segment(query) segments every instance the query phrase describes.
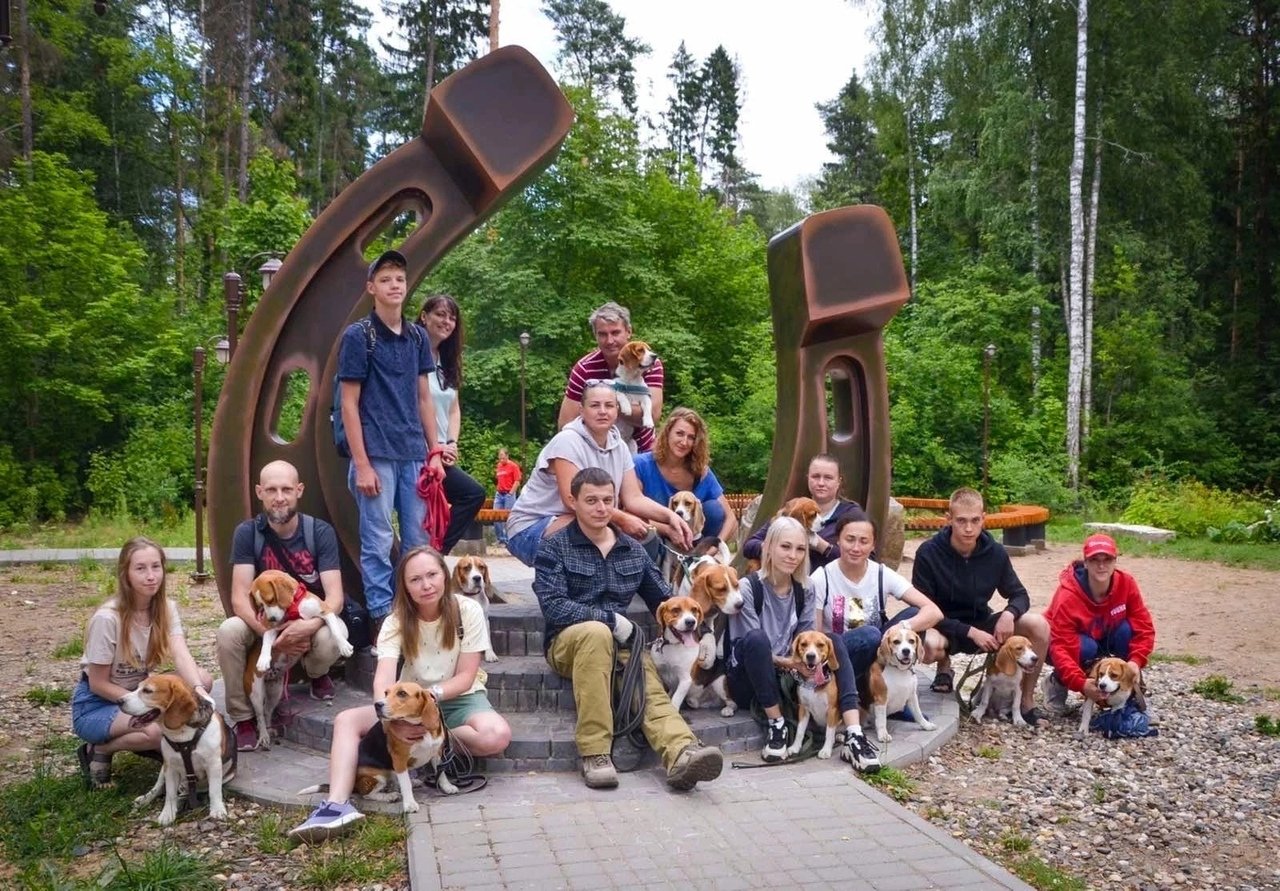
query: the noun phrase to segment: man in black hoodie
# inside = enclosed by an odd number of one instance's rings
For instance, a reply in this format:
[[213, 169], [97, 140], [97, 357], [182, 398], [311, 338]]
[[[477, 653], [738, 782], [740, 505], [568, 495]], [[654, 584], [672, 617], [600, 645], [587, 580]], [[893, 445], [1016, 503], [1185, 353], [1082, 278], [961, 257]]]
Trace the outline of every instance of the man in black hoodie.
[[[1049, 625], [1042, 615], [1030, 613], [1030, 595], [1018, 578], [1004, 547], [982, 528], [985, 516], [982, 495], [973, 489], [960, 488], [951, 495], [947, 516], [950, 523], [919, 547], [914, 558], [912, 584], [932, 599], [944, 613], [943, 620], [927, 632], [925, 659], [937, 655], [937, 676], [931, 689], [950, 693], [955, 681], [948, 654], [994, 652], [1014, 633], [1028, 638], [1039, 658], [1034, 670], [1025, 674], [1022, 683], [1022, 703], [1033, 704], [1035, 687], [1048, 647]], [[988, 602], [997, 590], [1008, 602], [1001, 612], [993, 612]], [[1034, 704], [1021, 715], [1028, 724], [1035, 726], [1040, 716]]]

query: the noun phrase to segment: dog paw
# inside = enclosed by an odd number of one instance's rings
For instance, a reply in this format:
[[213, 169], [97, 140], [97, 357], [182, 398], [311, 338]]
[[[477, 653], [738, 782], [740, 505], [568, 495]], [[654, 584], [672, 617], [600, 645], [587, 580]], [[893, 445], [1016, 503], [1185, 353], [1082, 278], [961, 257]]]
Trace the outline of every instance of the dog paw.
[[1019, 715], [1015, 715], [1012, 720], [1013, 726], [1024, 728], [1028, 726], [1027, 722]]
[[802, 740], [795, 743], [786, 750], [789, 756], [793, 756], [798, 755], [802, 747]]
[[819, 751], [816, 757], [822, 760], [829, 760], [832, 756], [832, 748], [828, 747], [825, 747]]
[[970, 715], [972, 721], [977, 724], [981, 724], [983, 716], [983, 714], [981, 713], [976, 712]]
[[255, 667], [257, 674], [261, 675], [265, 675], [271, 667], [271, 663], [270, 660], [260, 658], [256, 664]]
[[134, 808], [137, 809], [144, 807], [150, 802], [148, 795], [144, 794], [135, 798], [132, 803]]
[[922, 730], [929, 731], [937, 730], [937, 725], [931, 721], [925, 720], [921, 720], [918, 725]]
[[339, 653], [344, 657], [350, 657], [354, 652], [354, 647], [348, 642], [342, 640], [339, 644]]
[[495, 652], [491, 649], [486, 651], [483, 658], [485, 662], [493, 663], [499, 661], [499, 658]]
[[886, 731], [884, 732], [878, 732], [877, 737], [878, 741], [882, 743], [886, 743], [891, 742], [892, 738], [891, 734]]
[[437, 788], [443, 795], [453, 795], [459, 792], [458, 788], [441, 773], [437, 778]]
[[226, 820], [228, 817], [228, 812], [224, 804], [216, 808], [211, 807], [209, 813], [209, 818], [216, 820]]
[[161, 812], [157, 818], [157, 824], [161, 826], [167, 826], [172, 825], [176, 817], [176, 810], [166, 807]]
[[402, 807], [402, 812], [407, 813], [416, 813], [420, 810], [420, 806], [416, 799], [411, 797], [404, 801]]
[[724, 717], [732, 717], [736, 712], [736, 704], [726, 704], [720, 711], [720, 715]]

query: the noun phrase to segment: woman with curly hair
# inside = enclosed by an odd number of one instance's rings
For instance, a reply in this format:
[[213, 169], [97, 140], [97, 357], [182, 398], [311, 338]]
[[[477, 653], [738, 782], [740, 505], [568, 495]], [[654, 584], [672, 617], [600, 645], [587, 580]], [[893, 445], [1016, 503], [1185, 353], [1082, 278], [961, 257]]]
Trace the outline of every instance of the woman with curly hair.
[[[716, 476], [709, 466], [709, 437], [706, 423], [694, 410], [680, 406], [668, 414], [658, 433], [653, 451], [635, 456], [635, 470], [645, 496], [662, 505], [667, 505], [672, 495], [681, 490], [691, 491], [701, 503], [705, 519], [702, 536], [714, 536], [725, 542], [734, 541], [738, 527], [737, 519]], [[661, 523], [657, 529], [666, 537], [671, 537]]]

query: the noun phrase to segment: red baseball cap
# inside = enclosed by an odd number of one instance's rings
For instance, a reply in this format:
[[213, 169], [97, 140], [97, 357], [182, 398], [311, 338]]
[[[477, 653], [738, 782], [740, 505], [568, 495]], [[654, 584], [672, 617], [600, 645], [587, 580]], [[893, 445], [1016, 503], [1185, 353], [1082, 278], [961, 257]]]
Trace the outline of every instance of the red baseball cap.
[[1113, 557], [1117, 556], [1117, 547], [1115, 541], [1109, 536], [1105, 534], [1095, 534], [1086, 538], [1083, 545], [1083, 557], [1087, 559], [1098, 554], [1106, 554]]

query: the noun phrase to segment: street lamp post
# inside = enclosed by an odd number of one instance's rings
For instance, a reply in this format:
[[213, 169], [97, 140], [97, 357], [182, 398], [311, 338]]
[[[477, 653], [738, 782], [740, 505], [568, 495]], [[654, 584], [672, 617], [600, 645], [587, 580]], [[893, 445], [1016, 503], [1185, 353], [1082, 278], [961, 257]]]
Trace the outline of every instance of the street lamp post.
[[[194, 406], [194, 496], [196, 565], [190, 579], [197, 584], [202, 584], [211, 577], [204, 565], [203, 517], [205, 498], [205, 476], [203, 446], [203, 378], [206, 355], [205, 346], [195, 346], [193, 354]], [[219, 365], [226, 365], [230, 356], [230, 344], [227, 337], [219, 336], [214, 347], [215, 358]]]
[[985, 499], [989, 484], [989, 438], [990, 416], [990, 374], [991, 364], [996, 354], [997, 349], [995, 343], [990, 343], [984, 348], [983, 377], [983, 391], [984, 417], [982, 439], [982, 492]]
[[526, 331], [519, 334], [520, 354], [520, 406], [521, 428], [521, 465], [527, 467], [526, 440], [526, 355], [530, 340], [530, 334]]
[[282, 265], [282, 261], [271, 254], [257, 270], [261, 277], [263, 293], [267, 291], [275, 274], [278, 272]]
[[224, 300], [227, 318], [227, 336], [229, 344], [230, 357], [234, 358], [238, 340], [238, 314], [243, 298], [243, 282], [238, 273], [228, 272], [223, 275], [224, 289]]

